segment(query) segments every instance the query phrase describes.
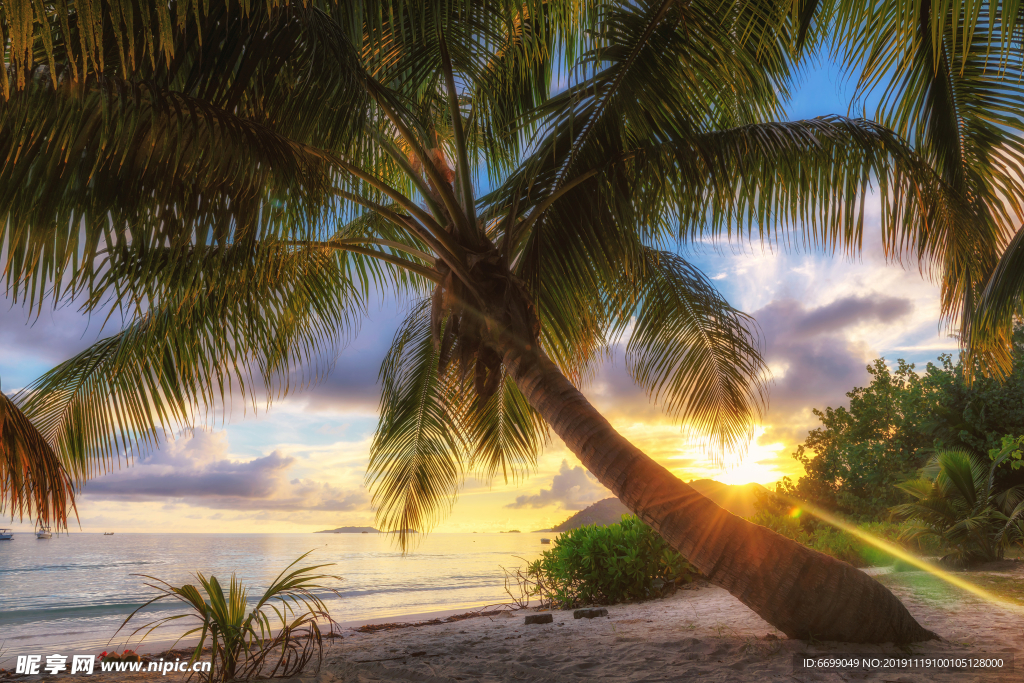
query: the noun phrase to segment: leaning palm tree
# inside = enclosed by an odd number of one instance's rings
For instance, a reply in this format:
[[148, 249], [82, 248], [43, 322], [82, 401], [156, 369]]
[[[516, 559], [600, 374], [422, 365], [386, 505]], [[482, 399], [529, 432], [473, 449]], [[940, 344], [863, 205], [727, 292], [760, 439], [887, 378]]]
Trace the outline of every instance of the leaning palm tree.
[[[838, 117], [779, 123], [796, 68], [790, 48], [800, 39], [813, 44], [828, 26], [767, 0], [666, 2], [304, 2], [5, 1], [0, 8], [6, 63], [0, 107], [0, 231], [8, 295], [31, 310], [68, 301], [127, 321], [110, 336], [50, 371], [14, 398], [77, 483], [157, 444], [165, 431], [191, 426], [236, 399], [255, 404], [320, 378], [339, 340], [355, 332], [368, 298], [381, 290], [409, 300], [408, 314], [381, 369], [381, 415], [367, 473], [382, 526], [395, 531], [429, 527], [452, 504], [466, 471], [514, 479], [531, 468], [550, 428], [600, 481], [703, 572], [789, 636], [860, 642], [909, 642], [932, 637], [889, 591], [863, 573], [718, 508], [619, 435], [578, 390], [610, 344], [623, 340], [631, 376], [671, 415], [704, 436], [711, 454], [743, 446], [764, 404], [766, 375], [755, 329], [675, 247], [727, 238], [855, 253], [861, 242], [864, 198], [874, 185], [882, 201], [882, 230], [890, 254], [924, 260], [973, 216], [958, 190], [897, 134], [871, 121]], [[948, 253], [971, 262], [977, 241], [949, 244]]]

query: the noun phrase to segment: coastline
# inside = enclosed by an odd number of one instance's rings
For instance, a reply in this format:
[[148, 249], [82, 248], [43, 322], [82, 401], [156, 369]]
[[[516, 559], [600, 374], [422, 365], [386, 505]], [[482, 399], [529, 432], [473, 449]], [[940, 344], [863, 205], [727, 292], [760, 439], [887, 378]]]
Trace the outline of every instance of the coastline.
[[[1007, 682], [1020, 680], [1020, 667], [1024, 665], [1024, 631], [1021, 626], [1022, 601], [995, 605], [918, 571], [881, 577], [920, 622], [944, 638], [906, 647], [789, 640], [720, 587], [702, 586], [653, 601], [609, 606], [607, 617], [574, 620], [572, 611], [553, 610], [553, 624], [524, 625], [524, 616], [536, 612], [528, 610], [448, 622], [413, 625], [379, 631], [360, 631], [348, 624], [329, 645], [321, 671], [307, 670], [290, 683], [383, 683], [397, 681], [436, 683], [458, 681], [533, 682], [601, 680], [627, 682], [692, 680], [755, 683], [763, 681], [898, 681], [902, 683]], [[991, 673], [937, 672], [933, 671], [807, 672], [794, 670], [794, 655], [828, 656], [839, 654], [882, 657], [977, 655], [1015, 659], [1015, 671]], [[101, 683], [125, 681], [183, 680], [175, 675], [107, 673], [92, 677]], [[1014, 583], [1024, 577], [1024, 562], [1001, 575]], [[412, 623], [444, 618], [444, 613], [407, 614]]]
[[[249, 588], [253, 599], [294, 559], [316, 547], [309, 564], [333, 564], [326, 572], [340, 576], [339, 581], [328, 580], [328, 587], [339, 589], [340, 595], [323, 593], [331, 613], [345, 628], [375, 621], [413, 620], [440, 616], [436, 612], [457, 613], [508, 600], [504, 592], [502, 566], [516, 566], [540, 553], [539, 534], [441, 534], [423, 538], [416, 552], [405, 556], [386, 538], [369, 534], [120, 534], [110, 537], [75, 533], [50, 542], [19, 541], [0, 550], [0, 586], [13, 590], [0, 590], [0, 632], [5, 656], [40, 653], [95, 654], [123, 644], [128, 634], [123, 632], [111, 643], [110, 639], [128, 614], [154, 596], [143, 575], [156, 576], [175, 585], [194, 584], [196, 570], [226, 581], [233, 574]], [[182, 633], [174, 626], [154, 632], [139, 649], [145, 652], [162, 652]], [[175, 601], [167, 600], [147, 608], [133, 623], [138, 626], [153, 618], [183, 611]]]

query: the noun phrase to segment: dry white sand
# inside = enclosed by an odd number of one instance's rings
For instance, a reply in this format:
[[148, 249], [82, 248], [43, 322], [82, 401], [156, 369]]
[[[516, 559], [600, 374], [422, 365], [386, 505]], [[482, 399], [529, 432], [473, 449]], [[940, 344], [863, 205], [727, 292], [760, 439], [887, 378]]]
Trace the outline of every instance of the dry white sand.
[[[919, 571], [881, 576], [922, 624], [945, 638], [903, 649], [888, 645], [872, 646], [788, 640], [723, 589], [709, 586], [679, 592], [668, 598], [638, 604], [610, 606], [608, 617], [574, 620], [572, 611], [555, 611], [553, 624], [524, 626], [525, 611], [438, 624], [366, 633], [346, 628], [332, 644], [322, 670], [293, 679], [289, 683], [346, 683], [479, 681], [483, 682], [620, 681], [885, 681], [908, 683], [939, 681], [1024, 681], [1024, 617], [1020, 608], [996, 606]], [[941, 673], [933, 671], [795, 672], [792, 655], [800, 653], [828, 656], [843, 653], [896, 656], [973, 654], [1016, 659], [1013, 673]], [[988, 586], [999, 584], [1004, 594], [1024, 596], [1024, 561], [971, 577]], [[97, 683], [170, 681], [181, 679], [171, 676], [104, 674], [87, 679]]]

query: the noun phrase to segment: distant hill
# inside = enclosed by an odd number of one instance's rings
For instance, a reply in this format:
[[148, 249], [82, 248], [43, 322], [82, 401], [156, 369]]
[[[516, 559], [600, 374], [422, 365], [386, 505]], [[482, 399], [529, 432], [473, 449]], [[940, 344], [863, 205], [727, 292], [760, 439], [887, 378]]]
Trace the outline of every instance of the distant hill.
[[[689, 481], [689, 485], [727, 510], [740, 517], [748, 517], [755, 514], [754, 504], [757, 492], [765, 490], [763, 486], [754, 483], [743, 485], [730, 485], [707, 479]], [[618, 523], [622, 515], [632, 513], [615, 497], [602, 500], [575, 514], [553, 528], [540, 531], [561, 532], [592, 524], [603, 525]]]
[[631, 514], [629, 510], [620, 502], [618, 498], [612, 497], [597, 502], [570, 517], [560, 524], [550, 529], [544, 529], [539, 531], [562, 532], [588, 525], [606, 525], [620, 522], [623, 514]]

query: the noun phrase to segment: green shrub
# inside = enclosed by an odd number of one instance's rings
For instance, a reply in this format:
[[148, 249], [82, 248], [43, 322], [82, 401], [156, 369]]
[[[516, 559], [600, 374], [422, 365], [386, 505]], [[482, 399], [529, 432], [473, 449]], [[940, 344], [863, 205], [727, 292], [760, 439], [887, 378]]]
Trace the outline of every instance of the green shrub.
[[[307, 552], [281, 572], [250, 609], [248, 591], [233, 573], [227, 591], [216, 577], [195, 573], [199, 587], [191, 584], [175, 586], [153, 576], [139, 575], [152, 581], [146, 585], [156, 590], [158, 594], [123, 621], [119, 632], [148, 605], [167, 599], [182, 603], [187, 610], [183, 613], [160, 618], [137, 627], [129, 637], [142, 633], [140, 641], [159, 627], [184, 619], [193, 626], [178, 639], [199, 635], [199, 640], [188, 663], [193, 665], [208, 644], [212, 650], [210, 671], [198, 673], [202, 683], [225, 683], [263, 678], [296, 676], [312, 661], [318, 670], [324, 656], [324, 642], [320, 627], [321, 622], [334, 630], [335, 624], [318, 592], [339, 593], [322, 585], [323, 579], [340, 580], [337, 576], [318, 573], [326, 564], [293, 568], [311, 553]], [[124, 658], [133, 652], [127, 651], [116, 661], [130, 661]]]
[[853, 535], [843, 530], [823, 527], [817, 530], [810, 540], [809, 546], [818, 551], [859, 567], [869, 565], [863, 554], [872, 548]]
[[624, 515], [620, 523], [606, 526], [585, 526], [561, 534], [541, 557], [529, 566], [528, 571], [543, 601], [565, 609], [588, 604], [609, 604], [655, 597], [695, 578], [698, 574], [695, 568], [673, 549], [652, 529], [634, 516]]
[[1001, 490], [994, 487], [998, 468], [1005, 463], [1017, 463], [1024, 437], [1006, 436], [1000, 448], [990, 450], [988, 460], [965, 449], [940, 449], [922, 470], [920, 478], [898, 486], [916, 500], [892, 508], [893, 515], [907, 521], [908, 525], [903, 537], [908, 540], [927, 540], [940, 543], [946, 553], [940, 561], [955, 567], [966, 567], [976, 563], [1002, 559], [1007, 548], [1024, 543], [1024, 484]]
[[795, 517], [776, 513], [769, 510], [760, 510], [749, 521], [770, 529], [786, 537], [804, 544], [808, 543], [810, 535], [803, 527], [799, 519]]
[[[789, 515], [782, 515], [763, 508], [749, 520], [818, 551], [859, 567], [874, 566], [892, 566], [898, 561], [895, 556], [859, 539], [851, 533], [835, 528], [824, 523], [814, 522]], [[906, 535], [908, 523], [878, 522], [869, 522], [856, 525], [863, 531], [874, 536], [911, 552], [922, 553], [936, 552], [936, 543], [927, 539], [909, 540], [900, 537]]]

